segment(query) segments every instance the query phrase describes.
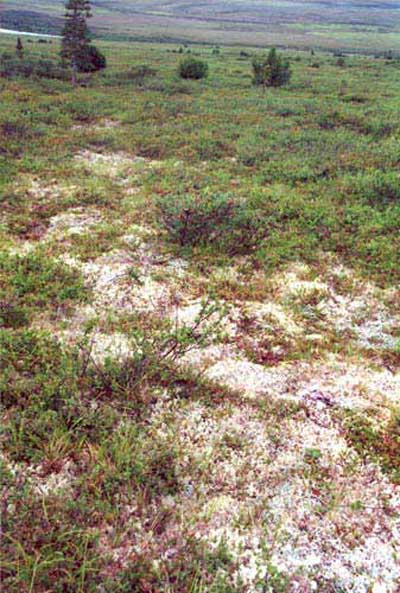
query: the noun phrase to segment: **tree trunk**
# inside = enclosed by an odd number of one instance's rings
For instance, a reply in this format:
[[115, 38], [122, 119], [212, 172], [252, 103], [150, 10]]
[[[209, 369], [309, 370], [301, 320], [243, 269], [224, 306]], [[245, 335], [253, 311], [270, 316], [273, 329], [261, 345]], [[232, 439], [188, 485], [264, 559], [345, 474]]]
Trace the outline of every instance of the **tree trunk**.
[[72, 72], [71, 81], [74, 86], [77, 86], [77, 74], [78, 70], [77, 65], [75, 61], [73, 61], [72, 66]]

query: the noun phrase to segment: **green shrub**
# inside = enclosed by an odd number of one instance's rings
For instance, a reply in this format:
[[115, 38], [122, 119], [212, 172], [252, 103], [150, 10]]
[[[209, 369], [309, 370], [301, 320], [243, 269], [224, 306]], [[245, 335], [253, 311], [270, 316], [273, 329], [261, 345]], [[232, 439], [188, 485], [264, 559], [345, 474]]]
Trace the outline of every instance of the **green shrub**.
[[348, 411], [345, 423], [345, 438], [355, 449], [361, 457], [376, 461], [384, 472], [390, 474], [392, 479], [396, 484], [400, 484], [400, 410], [398, 407], [393, 409], [388, 423], [382, 427], [377, 424], [373, 414], [371, 416], [358, 414], [352, 411]]
[[16, 121], [6, 121], [0, 124], [0, 129], [2, 134], [4, 138], [11, 139], [15, 139], [19, 140], [26, 139], [30, 132], [28, 127], [24, 124]]
[[51, 60], [40, 59], [36, 64], [34, 64], [33, 74], [41, 78], [54, 78], [54, 69], [55, 71], [54, 65]]
[[57, 340], [45, 333], [28, 329], [9, 330], [0, 328], [0, 395], [3, 407], [8, 411], [7, 421], [3, 428], [3, 437], [7, 445], [7, 452], [14, 461], [44, 461], [50, 452], [51, 442], [60, 438], [63, 445], [60, 450], [54, 449], [52, 454], [56, 457], [76, 453], [86, 439], [92, 442], [97, 442], [108, 434], [116, 420], [116, 414], [105, 405], [100, 416], [82, 396], [82, 391], [87, 387], [88, 393], [99, 394], [95, 378], [86, 372], [87, 366], [86, 360], [77, 348], [69, 349], [62, 347]]
[[113, 78], [118, 81], [122, 81], [131, 82], [140, 85], [148, 78], [153, 77], [157, 74], [156, 70], [146, 65], [139, 65], [131, 68], [117, 73]]
[[395, 172], [384, 172], [376, 170], [368, 174], [347, 178], [345, 184], [345, 189], [351, 191], [361, 198], [365, 202], [374, 207], [386, 207], [391, 204], [396, 205], [400, 205], [400, 187], [398, 174]]
[[34, 70], [34, 66], [33, 62], [29, 61], [22, 61], [16, 58], [9, 59], [2, 57], [0, 64], [0, 77], [4, 78], [21, 77], [28, 78], [33, 75]]
[[265, 143], [259, 141], [257, 134], [252, 131], [245, 134], [236, 142], [236, 152], [239, 162], [247, 167], [253, 167], [265, 161], [269, 160], [270, 156], [270, 151], [268, 147]]
[[205, 62], [196, 58], [188, 57], [180, 63], [178, 71], [181, 78], [188, 79], [192, 79], [196, 80], [204, 78], [208, 75], [208, 64]]
[[182, 246], [209, 246], [223, 252], [231, 254], [248, 253], [261, 241], [265, 233], [265, 228], [262, 218], [257, 211], [244, 201], [227, 194], [206, 194], [202, 196], [187, 194], [183, 196], [167, 196], [160, 199], [157, 204], [161, 223], [167, 230], [172, 240]]
[[60, 306], [74, 300], [81, 300], [85, 298], [86, 291], [83, 280], [79, 273], [63, 264], [40, 253], [31, 253], [25, 256], [13, 255], [3, 252], [0, 256], [0, 326], [11, 327], [18, 327], [25, 324], [36, 310], [42, 309], [46, 306]]
[[203, 133], [202, 135], [201, 133], [195, 146], [196, 151], [200, 159], [205, 160], [216, 160], [222, 158], [227, 154], [229, 154], [230, 148], [228, 143], [225, 143], [217, 137], [211, 136], [213, 135]]
[[23, 410], [35, 403], [41, 408], [54, 409], [53, 404], [78, 395], [78, 388], [77, 381], [78, 371], [73, 371], [72, 359], [68, 357], [56, 340], [44, 334], [38, 334], [29, 329], [20, 329], [14, 332], [4, 329], [0, 329], [0, 356], [1, 364], [0, 385], [0, 393], [3, 405], [6, 409], [11, 408]]
[[99, 71], [100, 70], [106, 68], [106, 59], [105, 57], [96, 46], [90, 45], [86, 48], [79, 54], [77, 62], [77, 67], [79, 72], [87, 73]]
[[42, 501], [25, 482], [21, 494], [13, 496], [12, 500], [15, 511], [4, 517], [3, 523], [4, 535], [3, 542], [2, 583], [4, 591], [12, 592], [21, 591], [51, 591], [55, 593], [71, 593], [78, 590], [76, 585], [82, 582], [82, 565], [90, 576], [85, 582], [85, 591], [92, 593], [100, 586], [100, 564], [96, 547], [97, 534], [93, 525], [93, 514], [81, 497], [77, 502], [58, 496], [46, 496], [46, 507]]

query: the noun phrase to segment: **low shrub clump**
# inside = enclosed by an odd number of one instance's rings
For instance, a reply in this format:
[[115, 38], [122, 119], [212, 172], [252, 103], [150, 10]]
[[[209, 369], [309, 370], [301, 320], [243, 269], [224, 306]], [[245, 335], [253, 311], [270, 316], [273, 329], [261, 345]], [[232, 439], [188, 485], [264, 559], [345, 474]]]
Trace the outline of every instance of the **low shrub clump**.
[[69, 301], [84, 299], [86, 294], [83, 280], [78, 272], [69, 268], [64, 264], [51, 259], [40, 253], [32, 253], [25, 256], [13, 255], [3, 252], [0, 256], [0, 326], [11, 327], [19, 327], [27, 324], [35, 312], [48, 305], [55, 306], [67, 305]]
[[377, 461], [384, 472], [389, 474], [396, 484], [400, 484], [400, 409], [393, 409], [390, 419], [386, 426], [377, 426], [373, 419], [365, 415], [358, 414], [352, 411], [348, 411], [345, 426], [345, 434], [347, 439], [361, 456], [367, 458]]
[[78, 56], [77, 66], [79, 72], [87, 73], [96, 72], [105, 68], [107, 64], [105, 57], [96, 46], [90, 45]]
[[128, 70], [124, 70], [117, 73], [108, 79], [110, 83], [118, 83], [116, 84], [130, 83], [135, 84], [139, 86], [143, 85], [146, 79], [153, 78], [156, 76], [157, 72], [156, 70], [146, 65], [140, 65], [132, 67]]
[[171, 239], [182, 247], [209, 246], [223, 252], [231, 254], [247, 253], [259, 244], [265, 233], [265, 227], [262, 216], [245, 201], [234, 197], [228, 194], [205, 194], [201, 196], [188, 194], [183, 196], [168, 196], [159, 200], [157, 205], [161, 223], [167, 230]]
[[378, 170], [374, 170], [366, 174], [359, 175], [355, 177], [349, 177], [346, 181], [346, 190], [352, 191], [355, 195], [360, 197], [362, 201], [372, 206], [377, 207], [400, 206], [400, 191], [399, 178], [397, 172], [383, 172]]
[[204, 78], [208, 75], [208, 64], [201, 60], [192, 57], [188, 57], [180, 63], [178, 72], [181, 78], [186, 79], [192, 79], [196, 80]]

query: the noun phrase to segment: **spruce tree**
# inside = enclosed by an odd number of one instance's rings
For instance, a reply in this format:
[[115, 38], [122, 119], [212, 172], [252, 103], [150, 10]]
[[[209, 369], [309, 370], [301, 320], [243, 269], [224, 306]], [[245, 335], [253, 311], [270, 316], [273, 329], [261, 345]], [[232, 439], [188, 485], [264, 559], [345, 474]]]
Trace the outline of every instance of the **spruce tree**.
[[288, 60], [283, 60], [279, 54], [278, 56], [276, 49], [272, 48], [266, 58], [259, 60], [258, 58], [254, 58], [252, 64], [254, 77], [252, 82], [256, 85], [261, 85], [265, 87], [276, 87], [285, 85], [289, 82], [291, 75], [290, 65]]
[[18, 58], [22, 60], [23, 58], [24, 49], [23, 46], [22, 41], [20, 37], [18, 37], [16, 47], [16, 53]]
[[64, 64], [69, 65], [72, 69], [72, 81], [75, 85], [77, 81], [77, 73], [79, 70], [79, 63], [83, 55], [87, 54], [90, 41], [90, 33], [87, 24], [87, 20], [91, 15], [91, 8], [89, 0], [68, 0], [66, 4], [65, 23], [63, 33], [61, 56]]

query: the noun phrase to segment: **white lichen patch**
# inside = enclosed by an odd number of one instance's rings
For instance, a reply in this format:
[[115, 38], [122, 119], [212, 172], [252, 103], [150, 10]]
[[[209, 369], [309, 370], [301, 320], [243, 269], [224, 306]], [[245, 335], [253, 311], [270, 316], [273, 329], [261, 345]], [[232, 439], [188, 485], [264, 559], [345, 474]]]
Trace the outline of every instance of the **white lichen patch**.
[[37, 246], [38, 245], [30, 241], [21, 241], [17, 243], [15, 243], [7, 248], [7, 251], [10, 255], [25, 256], [34, 251]]
[[329, 294], [329, 288], [326, 283], [315, 280], [314, 281], [300, 280], [291, 280], [286, 276], [287, 283], [286, 287], [281, 289], [281, 294], [283, 299], [287, 299], [292, 301], [301, 303], [318, 302], [320, 301]]
[[67, 319], [63, 318], [57, 323], [50, 321], [45, 317], [36, 319], [34, 327], [49, 331], [63, 344], [72, 347], [78, 346], [82, 357], [87, 360], [90, 364], [101, 365], [108, 359], [117, 363], [122, 363], [138, 352], [138, 346], [131, 337], [121, 332], [104, 333], [96, 328], [101, 319], [96, 309], [93, 305], [85, 305], [75, 309], [74, 313]]
[[170, 274], [174, 277], [179, 278], [186, 278], [188, 274], [189, 263], [185, 260], [181, 258], [171, 258], [167, 263], [165, 267], [166, 273]]
[[329, 415], [333, 410], [366, 410], [373, 409], [379, 412], [378, 416], [384, 422], [390, 415], [393, 406], [400, 404], [400, 374], [393, 374], [390, 370], [372, 368], [366, 364], [361, 364], [331, 355], [323, 361], [318, 361], [314, 363], [300, 362], [290, 367], [291, 373], [289, 384], [291, 398], [307, 406], [313, 418], [323, 423], [330, 422]]
[[[37, 213], [49, 205], [61, 207], [61, 204], [78, 190], [78, 185], [67, 183], [62, 183], [56, 179], [44, 180], [31, 175], [23, 175], [15, 182], [13, 191], [18, 198], [22, 200], [26, 214], [32, 213], [34, 221], [32, 230], [39, 240], [46, 230], [46, 222], [37, 218]], [[7, 209], [0, 213], [0, 224], [4, 224], [7, 229], [8, 219]]]
[[243, 356], [237, 348], [232, 344], [214, 344], [203, 347], [195, 348], [183, 355], [179, 362], [182, 365], [186, 365], [197, 371], [204, 371], [218, 362], [221, 362], [228, 359], [243, 359]]
[[395, 349], [399, 339], [393, 334], [400, 329], [400, 320], [390, 313], [380, 301], [369, 294], [349, 295], [340, 295], [332, 292], [330, 298], [318, 304], [318, 311], [324, 315], [326, 320], [332, 324], [338, 332], [347, 332], [353, 336], [359, 347], [367, 349]]
[[220, 284], [229, 284], [233, 285], [238, 284], [242, 284], [245, 280], [243, 274], [240, 270], [237, 265], [232, 265], [230, 266], [216, 267], [212, 272], [210, 276], [210, 281]]
[[27, 468], [25, 475], [32, 484], [35, 492], [41, 496], [45, 496], [59, 494], [71, 491], [75, 478], [75, 473], [76, 469], [75, 464], [71, 461], [66, 461], [58, 472], [52, 471], [47, 475], [43, 476], [44, 468], [38, 466], [32, 469]]
[[108, 356], [121, 360], [129, 356], [132, 350], [128, 337], [121, 334], [109, 335], [95, 329], [100, 325], [104, 324], [110, 316], [116, 318], [131, 314], [149, 313], [170, 321], [176, 318], [176, 313], [183, 298], [180, 287], [169, 273], [161, 282], [152, 277], [160, 267], [168, 267], [169, 259], [160, 265], [157, 255], [139, 238], [134, 250], [114, 250], [91, 261], [84, 262], [67, 254], [60, 255], [60, 260], [79, 271], [83, 276], [86, 286], [91, 290], [92, 296], [90, 303], [76, 307], [71, 315], [57, 317], [45, 315], [36, 317], [34, 327], [48, 330], [68, 345], [91, 343], [94, 357], [97, 361], [103, 360]]
[[74, 208], [59, 214], [51, 218], [47, 234], [47, 238], [53, 238], [57, 239], [61, 237], [70, 235], [83, 234], [102, 223], [102, 215], [95, 209]]
[[108, 154], [99, 153], [88, 150], [83, 150], [75, 156], [75, 161], [89, 171], [97, 175], [114, 179], [114, 178], [123, 177], [125, 178], [133, 173], [135, 166], [142, 164], [145, 160], [139, 157], [134, 157], [126, 153], [121, 152]]
[[110, 178], [123, 178], [128, 181], [127, 177], [134, 173], [139, 167], [150, 168], [155, 168], [161, 166], [162, 162], [143, 158], [145, 157], [133, 156], [125, 152], [107, 153], [101, 153], [88, 150], [84, 150], [75, 155], [75, 161], [83, 166], [91, 172], [97, 175]]
[[47, 312], [36, 316], [31, 326], [38, 330], [47, 332], [69, 347], [73, 347], [76, 345], [86, 344], [89, 340], [88, 335], [89, 335], [88, 328], [93, 328], [98, 321], [98, 315], [96, 310], [92, 304], [84, 304], [76, 307], [67, 316], [62, 312], [56, 316], [52, 315]]
[[202, 301], [195, 301], [177, 309], [173, 313], [173, 319], [178, 326], [193, 326], [200, 318], [203, 307]]
[[127, 232], [120, 239], [125, 242], [129, 245], [138, 246], [145, 246], [144, 242], [156, 235], [156, 231], [152, 228], [148, 226], [137, 224], [132, 224], [127, 228]]
[[[288, 311], [292, 307], [302, 308], [306, 318], [318, 320], [319, 327], [328, 335], [325, 341], [320, 332], [309, 331], [306, 324], [302, 323], [306, 339], [310, 340], [310, 333], [315, 341], [329, 346], [329, 333], [333, 331], [344, 339], [353, 342], [355, 347], [367, 350], [396, 350], [399, 346], [400, 317], [388, 309], [384, 303], [387, 299], [385, 291], [370, 283], [361, 281], [349, 270], [341, 266], [327, 269], [325, 276], [311, 279], [312, 273], [310, 268], [301, 264], [292, 264], [286, 271], [276, 274], [270, 282], [277, 300]], [[338, 292], [337, 278], [345, 279], [350, 291]], [[396, 300], [395, 290], [391, 300]]]
[[17, 480], [30, 485], [34, 493], [40, 496], [58, 495], [66, 493], [70, 494], [75, 480], [76, 472], [76, 466], [74, 462], [70, 460], [57, 461], [53, 467], [46, 467], [46, 464], [38, 464], [16, 463], [6, 459], [4, 455], [1, 455], [1, 460], [7, 469]]
[[242, 312], [244, 318], [249, 320], [260, 334], [264, 332], [281, 332], [286, 336], [290, 338], [297, 338], [304, 333], [304, 329], [297, 321], [294, 316], [281, 305], [273, 302], [258, 303], [248, 302], [243, 305]]
[[204, 300], [197, 300], [187, 301], [180, 306], [171, 311], [171, 320], [176, 327], [198, 328], [198, 331], [212, 333], [216, 338], [217, 334], [221, 337], [234, 337], [236, 333], [238, 316], [238, 312], [233, 306], [226, 310], [223, 304], [216, 305], [213, 301], [208, 302]]
[[111, 129], [120, 127], [123, 123], [121, 121], [107, 118], [102, 120], [98, 123], [98, 128], [103, 129], [101, 128], [107, 129]]
[[90, 123], [74, 124], [71, 128], [71, 130], [76, 131], [89, 131], [87, 132], [110, 130], [118, 128], [122, 125], [120, 121], [107, 118], [101, 120], [96, 123]]
[[54, 202], [69, 195], [78, 189], [78, 185], [72, 184], [60, 184], [57, 179], [51, 179], [45, 182], [39, 178], [26, 176], [28, 177], [21, 179], [16, 189], [18, 193], [24, 194], [32, 200], [32, 204], [35, 205], [39, 201], [43, 201], [50, 200]]
[[180, 529], [194, 531], [197, 538], [216, 550], [223, 541], [236, 564], [235, 581], [241, 579], [247, 586], [246, 591], [255, 592], [261, 581], [269, 583], [271, 565], [286, 578], [290, 591], [295, 591], [300, 574], [309, 590], [335, 591], [340, 588], [351, 592], [368, 593], [377, 581], [394, 593], [400, 574], [400, 566], [397, 561], [400, 545], [397, 514], [400, 508], [400, 491], [372, 464], [365, 464], [345, 441], [339, 429], [334, 426], [321, 426], [301, 410], [290, 417], [283, 416], [278, 422], [267, 416], [264, 421], [256, 409], [243, 402], [239, 404], [225, 404], [211, 409], [198, 402], [189, 402], [181, 407], [170, 398], [156, 406], [149, 421], [158, 438], [173, 438], [181, 452], [175, 468], [182, 490], [168, 504], [180, 518]]
[[[201, 302], [189, 303], [181, 309], [180, 304], [183, 300], [181, 279], [186, 276], [187, 264], [185, 260], [172, 258], [164, 255], [160, 257], [145, 240], [153, 235], [152, 230], [145, 227], [130, 227], [131, 233], [122, 237], [123, 241], [129, 245], [130, 249], [115, 250], [92, 261], [81, 263], [75, 259], [71, 259], [71, 265], [78, 266], [85, 279], [88, 286], [92, 289], [94, 296], [91, 305], [101, 319], [110, 309], [116, 313], [154, 312], [161, 317], [167, 317], [180, 326], [185, 324], [185, 320], [189, 323], [194, 322], [202, 311], [202, 306]], [[216, 323], [213, 318], [211, 322]]]
[[[358, 483], [353, 489], [351, 478], [344, 477], [339, 466], [330, 466], [325, 472], [333, 471], [337, 481], [327, 496], [324, 491], [329, 484], [315, 484], [313, 494], [308, 483], [298, 477], [280, 489], [270, 503], [267, 516], [271, 523], [278, 524], [280, 545], [275, 547], [271, 558], [272, 564], [285, 574], [291, 575], [297, 572], [307, 576], [307, 581], [316, 582], [321, 587], [326, 586], [328, 591], [342, 590], [360, 593], [368, 593], [377, 581], [394, 593], [400, 574], [400, 566], [396, 560], [399, 550], [399, 541], [396, 535], [396, 520], [386, 516], [385, 506], [395, 511], [399, 501], [391, 486], [377, 487], [376, 480], [383, 479], [372, 470], [351, 476]], [[320, 513], [325, 505], [326, 510]]]
[[164, 311], [173, 299], [173, 282], [167, 283], [158, 282], [149, 275], [151, 268], [151, 254], [145, 253], [132, 253], [121, 250], [112, 252], [93, 261], [82, 264], [81, 270], [88, 284], [92, 288], [94, 295], [93, 305], [99, 312], [111, 309], [117, 312]]
[[357, 337], [357, 342], [359, 346], [368, 350], [380, 349], [385, 350], [397, 350], [400, 346], [400, 339], [399, 334], [400, 326], [398, 320], [384, 313], [377, 316], [373, 319], [369, 319], [354, 329]]
[[328, 285], [319, 278], [312, 278], [312, 271], [310, 267], [302, 263], [298, 262], [290, 265], [285, 270], [274, 275], [271, 279], [271, 286], [273, 286], [276, 294], [283, 301], [296, 302], [300, 302], [318, 301], [325, 297], [329, 291]]
[[207, 370], [206, 375], [208, 379], [221, 383], [225, 386], [235, 391], [240, 391], [245, 396], [250, 398], [273, 397], [278, 397], [283, 398], [289, 395], [288, 386], [288, 382], [290, 375], [290, 371], [286, 365], [282, 365], [268, 369], [261, 365], [244, 360], [230, 359], [219, 361]]
[[122, 362], [132, 356], [133, 350], [133, 341], [124, 334], [119, 332], [115, 332], [111, 334], [106, 334], [99, 332], [94, 332], [90, 335], [90, 339], [87, 346], [88, 353], [90, 353], [90, 360], [96, 364], [103, 364], [106, 359]]

